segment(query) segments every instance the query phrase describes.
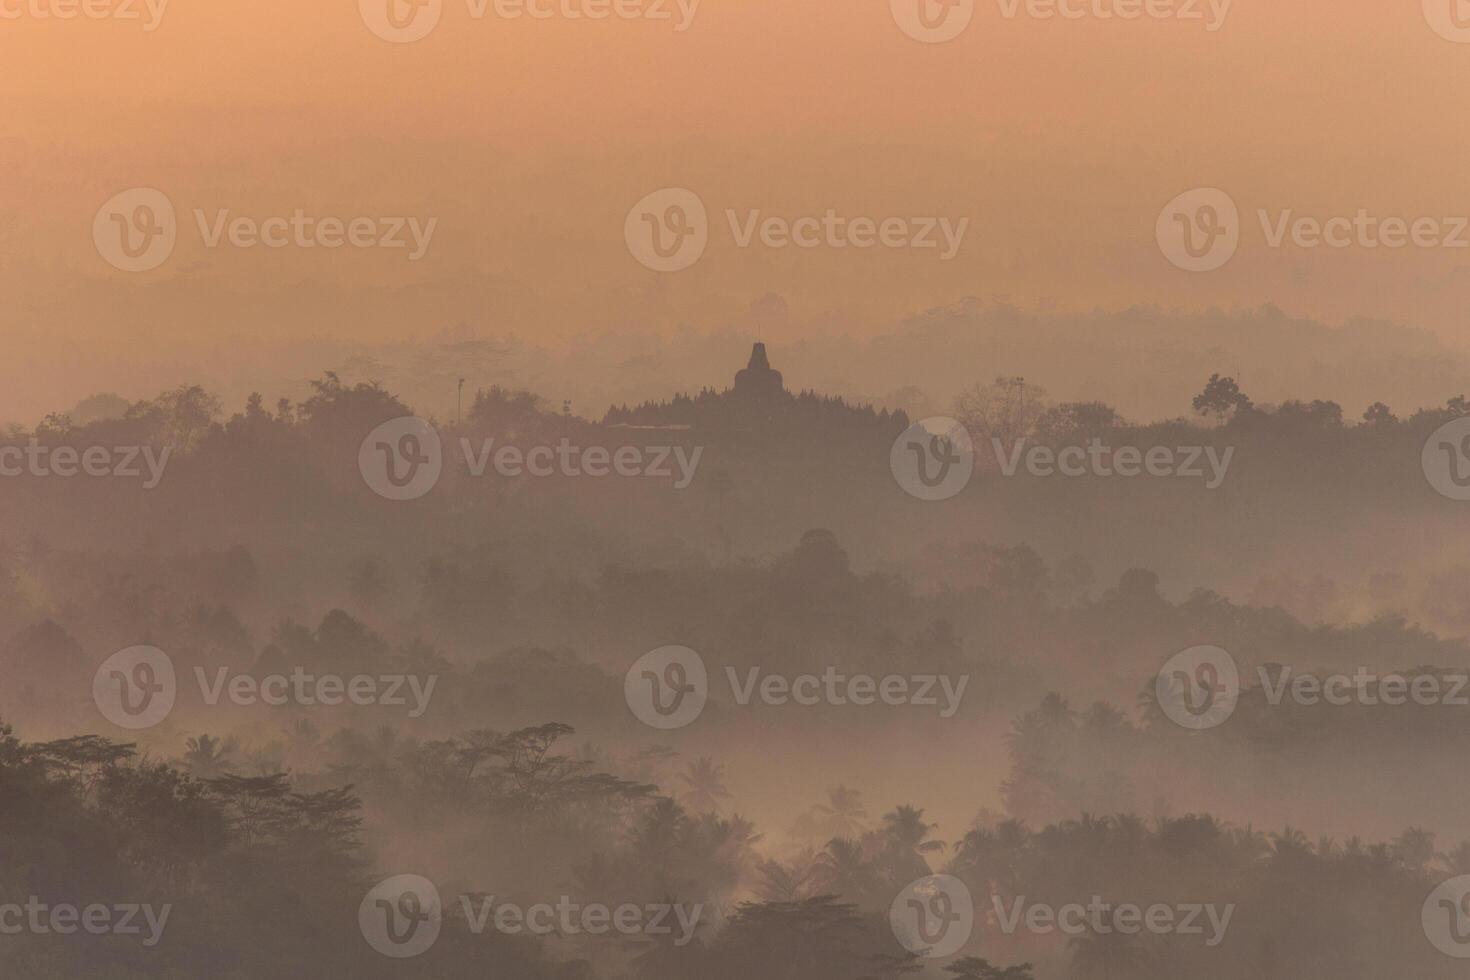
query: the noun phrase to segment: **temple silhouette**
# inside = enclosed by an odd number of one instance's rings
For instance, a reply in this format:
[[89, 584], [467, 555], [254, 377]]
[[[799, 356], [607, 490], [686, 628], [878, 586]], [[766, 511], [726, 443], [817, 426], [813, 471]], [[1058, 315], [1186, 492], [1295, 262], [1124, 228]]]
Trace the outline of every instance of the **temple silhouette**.
[[735, 376], [733, 394], [740, 398], [775, 398], [785, 393], [783, 377], [781, 373], [771, 368], [764, 343], [756, 342], [753, 347], [747, 367], [737, 372]]
[[714, 431], [761, 432], [769, 435], [815, 433], [831, 436], [844, 431], [855, 434], [898, 433], [908, 426], [906, 413], [849, 403], [839, 396], [828, 396], [805, 390], [795, 394], [786, 388], [782, 373], [772, 366], [764, 342], [754, 343], [746, 366], [735, 373], [732, 387], [721, 390], [705, 388], [696, 395], [678, 394], [668, 401], [649, 401], [630, 408], [627, 404], [610, 408], [602, 421], [605, 425], [635, 427], [672, 427]]

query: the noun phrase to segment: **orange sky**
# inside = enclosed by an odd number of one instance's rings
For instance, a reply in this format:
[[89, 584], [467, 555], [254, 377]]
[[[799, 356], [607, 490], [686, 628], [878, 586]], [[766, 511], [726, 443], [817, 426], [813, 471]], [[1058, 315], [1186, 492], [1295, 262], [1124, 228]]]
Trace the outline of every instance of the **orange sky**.
[[[470, 18], [467, 0], [446, 0], [439, 26], [416, 44], [389, 44], [368, 31], [353, 1], [170, 0], [157, 31], [133, 21], [36, 19], [28, 7], [68, 0], [0, 0], [0, 59], [6, 79], [0, 97], [0, 292], [12, 353], [0, 375], [0, 420], [70, 396], [67, 363], [80, 351], [117, 358], [118, 374], [235, 336], [264, 347], [310, 334], [380, 340], [431, 335], [457, 323], [559, 342], [608, 325], [716, 327], [769, 291], [789, 300], [793, 330], [834, 317], [860, 335], [970, 294], [1081, 309], [1151, 303], [1194, 309], [1270, 303], [1333, 322], [1361, 313], [1427, 327], [1456, 342], [1467, 341], [1470, 249], [1267, 248], [1255, 211], [1415, 217], [1470, 214], [1463, 176], [1470, 138], [1461, 103], [1470, 85], [1470, 46], [1438, 37], [1417, 0], [1235, 0], [1218, 32], [1199, 21], [1005, 18], [1001, 0], [978, 1], [969, 28], [952, 42], [923, 45], [902, 33], [885, 0], [702, 0], [688, 31], [668, 21]], [[384, 250], [204, 248], [191, 213], [437, 217], [437, 230], [422, 261]], [[968, 217], [962, 248], [951, 262], [925, 250], [735, 247], [724, 209], [786, 215]], [[136, 185], [162, 189], [180, 212], [179, 246], [158, 270], [129, 274], [106, 265], [92, 242], [92, 217], [110, 196]], [[1203, 185], [1224, 188], [1239, 206], [1243, 232], [1238, 254], [1215, 273], [1176, 270], [1153, 240], [1159, 209], [1179, 192]], [[623, 241], [624, 218], [635, 200], [666, 185], [694, 189], [710, 212], [710, 246], [683, 272], [654, 273], [633, 259]]]

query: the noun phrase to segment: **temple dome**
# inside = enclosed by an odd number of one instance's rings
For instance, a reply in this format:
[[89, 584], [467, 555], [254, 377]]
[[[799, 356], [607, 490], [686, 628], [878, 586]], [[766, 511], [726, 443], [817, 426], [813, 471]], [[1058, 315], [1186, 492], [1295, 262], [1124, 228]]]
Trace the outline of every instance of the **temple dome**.
[[755, 342], [747, 367], [737, 372], [735, 377], [734, 390], [737, 395], [766, 396], [775, 395], [784, 392], [784, 383], [781, 373], [771, 368], [764, 343]]

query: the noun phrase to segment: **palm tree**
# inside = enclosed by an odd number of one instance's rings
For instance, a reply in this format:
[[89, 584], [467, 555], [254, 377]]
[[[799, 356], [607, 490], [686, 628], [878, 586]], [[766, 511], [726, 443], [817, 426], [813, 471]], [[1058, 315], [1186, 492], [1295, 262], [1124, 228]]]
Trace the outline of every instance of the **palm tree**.
[[898, 851], [918, 855], [946, 850], [946, 844], [941, 841], [928, 839], [930, 831], [939, 826], [923, 821], [923, 810], [907, 805], [901, 805], [883, 817], [882, 833]]
[[811, 886], [819, 870], [809, 852], [805, 856], [799, 857], [787, 866], [774, 859], [764, 861], [758, 866], [762, 881], [758, 888], [763, 900], [774, 902], [798, 902], [811, 897]]
[[850, 900], [860, 900], [872, 891], [876, 883], [874, 870], [864, 855], [862, 845], [857, 840], [835, 837], [818, 857], [815, 877], [824, 892], [841, 896]]
[[635, 851], [650, 867], [659, 867], [672, 855], [688, 824], [687, 815], [677, 803], [665, 797], [660, 797], [644, 813], [633, 829], [631, 839]]
[[683, 799], [695, 812], [720, 811], [720, 800], [728, 799], [731, 795], [723, 783], [725, 767], [714, 763], [706, 757], [700, 757], [689, 764], [687, 769], [679, 778], [690, 787], [683, 795]]
[[1310, 845], [1305, 834], [1287, 824], [1282, 832], [1269, 835], [1274, 860], [1279, 863], [1288, 860], [1301, 857], [1310, 853]]
[[1435, 855], [1435, 834], [1422, 828], [1410, 827], [1396, 839], [1393, 845], [1394, 854], [1410, 869], [1422, 873]]
[[1109, 853], [1113, 819], [1105, 816], [1099, 817], [1085, 811], [1079, 820], [1067, 822], [1084, 854], [1094, 857]]
[[230, 758], [236, 747], [234, 739], [220, 740], [207, 734], [188, 738], [186, 742], [186, 751], [182, 759], [188, 773], [198, 779], [213, 779], [230, 773], [235, 767], [235, 762]]
[[1143, 818], [1131, 813], [1124, 813], [1113, 818], [1112, 845], [1115, 853], [1134, 855], [1140, 851], [1148, 834]]
[[840, 784], [836, 788], [827, 790], [828, 803], [824, 804], [817, 804], [815, 809], [824, 821], [824, 828], [828, 830], [830, 836], [841, 837], [856, 837], [865, 830], [863, 823], [867, 816], [867, 812], [861, 801], [861, 791]]
[[1232, 850], [1237, 854], [1239, 862], [1251, 866], [1271, 851], [1264, 834], [1254, 829], [1253, 825], [1248, 824], [1244, 827], [1231, 827], [1228, 835]]

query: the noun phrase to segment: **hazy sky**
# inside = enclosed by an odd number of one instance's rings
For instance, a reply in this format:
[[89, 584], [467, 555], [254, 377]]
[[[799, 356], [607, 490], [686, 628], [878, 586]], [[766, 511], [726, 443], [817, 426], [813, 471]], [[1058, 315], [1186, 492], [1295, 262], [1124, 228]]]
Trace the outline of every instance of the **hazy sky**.
[[[1226, 11], [1203, 0], [1152, 0], [1153, 9], [1198, 15], [1099, 19], [1130, 0], [1070, 0], [1083, 17], [1039, 19], [1003, 0], [976, 3], [969, 26], [951, 41], [924, 44], [904, 34], [887, 0], [791, 4], [764, 0], [701, 0], [692, 18], [672, 0], [619, 0], [670, 19], [473, 16], [469, 0], [445, 0], [438, 25], [422, 40], [397, 45], [374, 35], [354, 1], [170, 0], [153, 31], [145, 0], [125, 0], [139, 20], [41, 17], [69, 0], [0, 0], [0, 168], [0, 310], [11, 353], [0, 369], [0, 420], [63, 407], [98, 387], [128, 391], [131, 378], [165, 379], [246, 345], [256, 354], [305, 337], [353, 337], [376, 343], [433, 336], [457, 324], [564, 345], [591, 329], [720, 328], [769, 292], [789, 302], [788, 342], [817, 329], [867, 335], [923, 310], [970, 296], [1008, 295], [1020, 305], [1084, 310], [1154, 303], [1191, 310], [1272, 303], [1332, 323], [1363, 314], [1428, 328], [1456, 345], [1467, 341], [1470, 248], [1269, 245], [1257, 212], [1317, 217], [1446, 218], [1470, 214], [1463, 176], [1470, 136], [1461, 103], [1470, 83], [1470, 45], [1441, 38], [1430, 25], [1437, 0], [1235, 0]], [[953, 259], [932, 248], [738, 245], [725, 210], [767, 216], [968, 220]], [[418, 261], [406, 249], [207, 246], [197, 219], [290, 217], [298, 209], [308, 218], [437, 220]], [[1165, 202], [1195, 187], [1221, 188], [1239, 209], [1239, 251], [1216, 272], [1184, 272], [1164, 258], [1154, 232]], [[104, 202], [135, 186], [162, 190], [177, 212], [177, 246], [158, 269], [130, 274], [107, 264], [94, 243], [93, 222]], [[708, 248], [680, 272], [655, 272], [636, 261], [624, 240], [624, 220], [639, 198], [668, 186], [693, 190], [708, 211]], [[539, 0], [549, 9], [586, 9], [586, 0]], [[1439, 233], [1470, 243], [1452, 220]]]

